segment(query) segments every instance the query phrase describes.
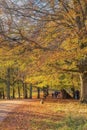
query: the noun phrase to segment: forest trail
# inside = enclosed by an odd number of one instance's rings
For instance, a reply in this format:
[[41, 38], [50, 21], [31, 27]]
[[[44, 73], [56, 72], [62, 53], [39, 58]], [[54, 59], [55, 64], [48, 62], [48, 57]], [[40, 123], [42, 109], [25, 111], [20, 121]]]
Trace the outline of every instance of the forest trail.
[[[56, 130], [60, 128], [58, 127], [62, 127], [64, 126], [60, 126], [61, 122], [65, 120], [66, 121], [66, 117], [69, 117], [69, 115], [73, 114], [72, 119], [78, 112], [79, 119], [81, 118], [82, 114], [86, 116], [84, 116], [84, 121], [87, 114], [87, 106], [79, 104], [79, 101], [75, 100], [57, 99], [48, 98], [46, 99], [45, 99], [43, 104], [39, 103], [42, 101], [39, 99], [20, 99], [12, 100], [0, 101], [0, 130]], [[66, 122], [65, 123], [66, 126]], [[80, 123], [81, 125], [81, 122]]]
[[8, 114], [10, 114], [13, 110], [14, 109], [20, 105], [25, 103], [24, 102], [23, 100], [3, 100], [1, 101], [0, 102], [0, 123], [6, 118]]

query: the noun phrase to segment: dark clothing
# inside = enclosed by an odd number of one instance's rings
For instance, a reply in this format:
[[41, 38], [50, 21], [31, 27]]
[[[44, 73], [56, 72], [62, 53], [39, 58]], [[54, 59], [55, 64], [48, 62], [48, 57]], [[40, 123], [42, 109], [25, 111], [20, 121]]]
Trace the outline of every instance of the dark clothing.
[[80, 94], [79, 90], [76, 90], [75, 93], [75, 99], [79, 99], [80, 98]]

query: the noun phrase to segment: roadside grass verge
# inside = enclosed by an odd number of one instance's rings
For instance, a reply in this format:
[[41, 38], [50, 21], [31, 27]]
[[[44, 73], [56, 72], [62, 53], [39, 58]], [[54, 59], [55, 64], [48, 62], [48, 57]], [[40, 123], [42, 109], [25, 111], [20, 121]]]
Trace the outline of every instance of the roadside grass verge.
[[[81, 116], [74, 116], [70, 115], [68, 116], [62, 120], [60, 121], [56, 121], [58, 120], [54, 121], [50, 120], [52, 119], [45, 119], [39, 120], [38, 118], [36, 119], [31, 120], [30, 124], [32, 125], [33, 130], [45, 130], [43, 129], [48, 130], [87, 130], [87, 118], [85, 118]], [[39, 125], [36, 125], [37, 124]]]

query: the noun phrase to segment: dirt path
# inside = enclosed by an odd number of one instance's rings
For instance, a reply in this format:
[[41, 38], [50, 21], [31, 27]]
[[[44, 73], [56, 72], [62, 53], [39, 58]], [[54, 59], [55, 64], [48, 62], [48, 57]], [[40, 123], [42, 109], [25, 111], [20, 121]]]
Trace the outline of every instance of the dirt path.
[[24, 101], [16, 100], [6, 100], [4, 101], [0, 101], [0, 123], [6, 118], [8, 114], [12, 112], [13, 110], [14, 109], [22, 104], [26, 103]]
[[56, 127], [58, 121], [59, 121], [64, 118], [65, 113], [64, 115], [63, 111], [61, 115], [61, 111], [57, 112], [55, 110], [59, 105], [60, 104], [53, 102], [55, 101], [51, 102], [45, 101], [44, 105], [43, 103], [42, 105], [39, 100], [35, 99], [29, 100], [29, 99], [27, 100], [20, 100], [14, 101], [16, 100], [10, 101], [6, 101], [0, 102], [0, 130], [57, 130], [53, 128], [55, 127], [54, 126]]
[[[66, 128], [66, 121], [69, 121], [67, 124], [67, 126], [69, 122], [70, 123], [69, 126], [73, 124], [70, 122], [71, 118], [71, 115], [74, 116], [79, 116], [79, 118], [75, 119], [75, 125], [77, 125], [76, 122], [77, 119], [81, 125], [81, 123], [79, 119], [81, 119], [81, 117], [84, 117], [84, 121], [86, 120], [87, 114], [87, 105], [81, 105], [78, 101], [74, 100], [52, 99], [46, 99], [42, 105], [40, 102], [40, 100], [34, 99], [28, 99], [24, 100], [20, 99], [22, 100], [16, 100], [4, 101], [0, 101], [0, 130], [59, 130], [60, 127], [65, 129]], [[69, 118], [66, 120], [66, 117], [70, 117], [70, 118]], [[61, 124], [61, 121], [63, 121], [63, 124]], [[64, 119], [65, 121], [65, 127], [64, 124]], [[73, 127], [74, 129], [74, 126]]]

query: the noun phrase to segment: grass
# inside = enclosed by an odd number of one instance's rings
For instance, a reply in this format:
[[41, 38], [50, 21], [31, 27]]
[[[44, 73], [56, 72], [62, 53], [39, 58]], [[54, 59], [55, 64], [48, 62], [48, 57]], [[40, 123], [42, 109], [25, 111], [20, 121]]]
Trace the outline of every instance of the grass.
[[[61, 120], [60, 124], [62, 124], [59, 128], [59, 130], [87, 130], [87, 119], [83, 117], [78, 115], [78, 116], [73, 115], [75, 116], [71, 115], [69, 116], [62, 121]], [[59, 126], [59, 122], [58, 124]]]
[[[45, 128], [45, 130], [83, 130], [87, 130], [87, 117], [86, 119], [87, 113], [87, 105], [81, 104], [79, 102], [71, 100], [62, 100], [58, 101], [54, 101], [54, 102], [49, 101], [44, 104], [45, 108], [47, 108], [49, 109], [45, 111], [45, 109], [43, 113], [47, 114], [50, 110], [51, 116], [53, 113], [53, 116], [47, 118], [43, 118], [41, 120], [38, 114], [38, 118], [32, 118], [34, 119], [30, 121], [32, 122], [30, 123], [33, 129], [38, 130], [44, 130], [43, 128]], [[39, 125], [36, 125], [37, 124]]]
[[[44, 130], [43, 128], [45, 127], [45, 130], [83, 130], [87, 130], [87, 119], [81, 116], [73, 117], [75, 116], [71, 115], [67, 117], [60, 121], [55, 121], [55, 122], [50, 119], [49, 120], [47, 119], [37, 120], [39, 119], [33, 119], [31, 122], [31, 126], [32, 124], [33, 129], [38, 130]], [[37, 124], [39, 125], [36, 125]], [[44, 125], [45, 123], [45, 126]]]

